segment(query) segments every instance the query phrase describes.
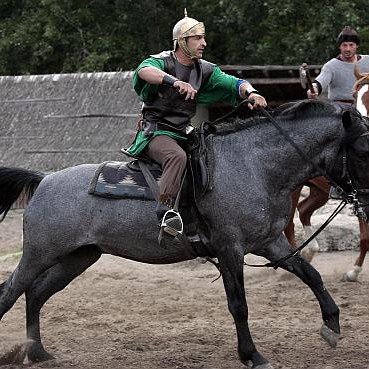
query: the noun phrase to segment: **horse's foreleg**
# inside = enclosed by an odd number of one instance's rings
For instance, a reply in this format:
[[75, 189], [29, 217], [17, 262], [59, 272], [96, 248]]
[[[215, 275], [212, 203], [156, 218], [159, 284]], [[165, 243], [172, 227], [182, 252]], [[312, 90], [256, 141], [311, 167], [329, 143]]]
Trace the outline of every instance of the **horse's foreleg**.
[[321, 331], [322, 337], [328, 342], [331, 347], [336, 347], [340, 333], [339, 316], [339, 309], [338, 307], [324, 286], [322, 279], [318, 271], [313, 268], [309, 263], [299, 256], [293, 256], [281, 264], [282, 268], [298, 276], [305, 284], [309, 286], [316, 297], [319, 303], [321, 310], [323, 321], [324, 322]]
[[57, 264], [47, 270], [37, 278], [26, 292], [26, 308], [27, 330], [27, 336], [31, 341], [30, 345], [27, 351], [28, 359], [33, 362], [45, 361], [54, 358], [44, 348], [41, 341], [40, 328], [40, 311], [45, 302], [53, 295], [63, 289], [73, 280], [99, 259], [101, 252], [96, 248], [92, 246], [87, 246], [77, 250], [66, 256]]
[[236, 327], [238, 340], [238, 352], [241, 362], [247, 366], [252, 361], [252, 368], [265, 369], [274, 369], [268, 362], [257, 350], [254, 344], [249, 330], [248, 321], [248, 309], [245, 296], [243, 273], [243, 255], [236, 255], [228, 250], [222, 255], [218, 255], [218, 259], [219, 261], [228, 302], [229, 309], [234, 319]]
[[360, 236], [360, 251], [359, 255], [354, 264], [354, 268], [344, 274], [343, 279], [345, 281], [353, 282], [357, 282], [359, 274], [362, 270], [362, 266], [365, 259], [366, 254], [369, 250], [369, 226], [364, 220], [359, 220]]

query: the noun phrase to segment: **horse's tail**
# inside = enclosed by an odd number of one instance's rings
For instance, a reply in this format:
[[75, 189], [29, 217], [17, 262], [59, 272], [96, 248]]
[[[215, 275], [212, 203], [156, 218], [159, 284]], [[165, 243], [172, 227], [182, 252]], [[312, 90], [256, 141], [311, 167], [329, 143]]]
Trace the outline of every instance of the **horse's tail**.
[[39, 172], [31, 171], [25, 169], [15, 168], [0, 167], [0, 216], [2, 215], [0, 222], [4, 219], [14, 202], [19, 198], [21, 194], [24, 196], [25, 200], [29, 200], [32, 196], [40, 183], [45, 176], [45, 174]]

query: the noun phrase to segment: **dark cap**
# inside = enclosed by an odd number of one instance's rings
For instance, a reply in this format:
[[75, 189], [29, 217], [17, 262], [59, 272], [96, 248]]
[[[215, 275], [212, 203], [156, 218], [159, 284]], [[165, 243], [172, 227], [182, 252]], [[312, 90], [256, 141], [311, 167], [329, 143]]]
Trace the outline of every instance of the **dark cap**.
[[349, 26], [345, 26], [340, 33], [337, 38], [337, 42], [339, 47], [343, 42], [353, 42], [357, 44], [358, 46], [360, 43], [360, 41], [357, 32], [353, 28]]

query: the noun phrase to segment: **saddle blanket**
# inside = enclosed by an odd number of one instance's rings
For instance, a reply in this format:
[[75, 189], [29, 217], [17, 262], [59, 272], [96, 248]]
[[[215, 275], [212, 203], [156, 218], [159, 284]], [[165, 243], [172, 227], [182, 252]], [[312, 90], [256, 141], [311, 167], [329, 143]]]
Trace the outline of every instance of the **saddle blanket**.
[[[102, 197], [120, 199], [125, 198], [147, 200], [155, 201], [152, 193], [142, 173], [137, 165], [133, 162], [121, 162], [112, 161], [102, 163], [97, 169], [93, 178], [91, 181], [88, 193], [94, 195]], [[162, 171], [157, 166], [155, 170], [150, 170], [156, 180], [159, 180]]]

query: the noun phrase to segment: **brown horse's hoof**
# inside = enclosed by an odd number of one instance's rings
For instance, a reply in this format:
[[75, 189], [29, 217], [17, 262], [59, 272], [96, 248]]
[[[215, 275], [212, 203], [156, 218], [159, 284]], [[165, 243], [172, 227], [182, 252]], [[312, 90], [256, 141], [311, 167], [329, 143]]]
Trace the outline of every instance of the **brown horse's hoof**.
[[266, 363], [255, 367], [251, 367], [254, 369], [274, 369], [274, 368], [270, 363]]
[[358, 277], [361, 271], [362, 271], [362, 267], [355, 265], [353, 269], [343, 274], [342, 279], [340, 279], [344, 282], [358, 282]]
[[323, 324], [320, 330], [320, 333], [322, 337], [332, 348], [336, 348], [338, 341], [340, 335], [329, 328], [324, 324]]

